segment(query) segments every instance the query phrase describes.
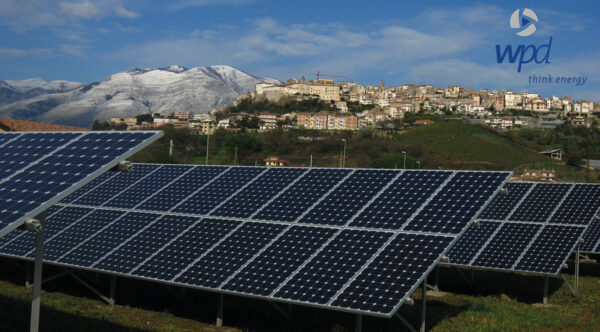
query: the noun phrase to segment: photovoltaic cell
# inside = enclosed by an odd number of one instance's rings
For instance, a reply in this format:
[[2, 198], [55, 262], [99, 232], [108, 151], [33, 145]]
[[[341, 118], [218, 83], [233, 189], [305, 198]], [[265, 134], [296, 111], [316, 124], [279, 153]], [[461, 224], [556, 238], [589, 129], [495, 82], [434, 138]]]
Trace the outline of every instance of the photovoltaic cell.
[[217, 288], [234, 272], [238, 269], [250, 258], [270, 242], [270, 240], [282, 231], [285, 226], [278, 224], [257, 223], [249, 222], [242, 226], [211, 250], [197, 262], [192, 265], [188, 269], [174, 280], [178, 282], [204, 287]]
[[[136, 208], [143, 210], [158, 211], [168, 211], [188, 197], [190, 195], [224, 172], [229, 169], [228, 167], [218, 166], [195, 166], [192, 170], [183, 177], [177, 180], [171, 185], [165, 188]], [[133, 171], [136, 171], [136, 167], [140, 164], [136, 164]]]
[[335, 229], [327, 228], [293, 226], [285, 232], [285, 233], [232, 278], [222, 289], [246, 293], [267, 296], [271, 294], [279, 285], [335, 233]]
[[158, 169], [161, 165], [147, 164], [135, 164], [129, 172], [124, 171], [120, 172], [102, 185], [73, 201], [73, 204], [81, 205], [100, 206], [105, 202], [111, 199], [117, 195], [122, 191], [126, 189], [152, 172]]
[[306, 169], [292, 168], [272, 168], [265, 172], [255, 181], [231, 198], [210, 215], [227, 217], [248, 218], [262, 206], [302, 174], [306, 172]]
[[356, 170], [353, 174], [308, 212], [305, 216], [301, 218], [300, 222], [318, 224], [343, 225], [347, 223], [353, 215], [357, 212], [375, 195], [399, 173], [395, 171]]
[[128, 273], [140, 264], [173, 238], [181, 233], [195, 222], [198, 218], [192, 217], [172, 216], [166, 215], [161, 217], [155, 214], [146, 214], [144, 220], [148, 227], [140, 230], [133, 238], [124, 243], [92, 266], [93, 268], [122, 273]]
[[506, 269], [510, 269], [530, 242], [533, 237], [542, 226], [537, 224], [515, 223], [504, 223], [496, 235], [481, 252], [472, 265], [477, 266]]
[[499, 186], [502, 185], [506, 178], [503, 173], [480, 172], [457, 172], [449, 181], [423, 209], [407, 225], [404, 229], [414, 231], [434, 232], [454, 234], [459, 234], [483, 206], [492, 194], [496, 192]]
[[144, 227], [150, 221], [158, 217], [152, 214], [135, 212], [122, 214], [105, 228], [92, 236], [86, 239], [69, 253], [56, 260], [61, 263], [87, 267], [93, 266], [92, 265], [122, 243], [126, 241], [135, 233]]
[[[53, 206], [47, 211], [49, 216], [45, 225], [45, 238], [47, 239], [53, 236], [79, 219], [86, 214], [92, 211], [91, 209], [72, 207], [65, 207]], [[8, 242], [8, 238], [5, 238], [8, 244], [0, 249], [1, 253], [19, 256], [23, 256], [32, 250], [33, 246], [35, 243], [36, 233], [29, 231], [20, 231], [22, 232], [12, 231], [9, 235], [13, 233], [22, 235], [10, 242]]]
[[193, 214], [206, 214], [216, 207], [231, 195], [248, 183], [253, 180], [256, 176], [265, 171], [265, 168], [251, 167], [239, 167], [235, 168], [231, 168], [217, 179], [186, 200], [172, 211]]
[[157, 170], [149, 174], [141, 180], [125, 190], [102, 205], [106, 207], [127, 208], [132, 208], [136, 206], [167, 184], [180, 175], [189, 170], [192, 166], [176, 165], [165, 165], [159, 167]]
[[254, 218], [261, 220], [285, 221], [290, 222], [294, 221], [337, 184], [351, 171], [347, 169], [311, 169], [309, 172], [282, 194], [260, 211]]
[[560, 272], [562, 266], [573, 250], [573, 246], [579, 239], [584, 231], [583, 227], [549, 225], [544, 228], [533, 242], [531, 246], [525, 253], [516, 266], [515, 270], [556, 274]]
[[274, 296], [280, 298], [312, 303], [326, 304], [344, 285], [378, 250], [392, 235], [391, 233], [370, 231], [356, 231], [344, 230], [330, 242], [319, 252], [309, 260], [309, 263], [302, 268], [281, 287]]
[[491, 236], [501, 224], [500, 222], [488, 221], [481, 221], [478, 227], [471, 226], [457, 241], [450, 250], [447, 255], [453, 264], [462, 265], [469, 264], [475, 256], [480, 251]]
[[505, 189], [507, 189], [508, 193], [504, 195], [497, 195], [484, 210], [479, 217], [480, 219], [503, 220], [507, 218], [511, 212], [513, 210], [534, 184], [526, 182], [510, 182], [505, 185]]
[[518, 221], [545, 222], [555, 208], [563, 198], [571, 186], [571, 184], [561, 184], [539, 183], [534, 187], [532, 191], [509, 218], [509, 220]]
[[551, 218], [550, 223], [570, 224], [583, 225], [588, 225], [590, 221], [596, 214], [600, 206], [600, 186], [596, 185], [576, 184], [559, 208]]
[[393, 229], [399, 229], [422, 205], [452, 173], [447, 171], [434, 171], [428, 172], [406, 171], [389, 187], [364, 211], [354, 220], [351, 222], [350, 226], [363, 227]]
[[583, 243], [581, 246], [581, 251], [587, 253], [600, 253], [600, 221], [594, 219], [587, 228], [583, 236]]
[[71, 203], [77, 199], [90, 191], [106, 181], [114, 176], [115, 176], [119, 173], [115, 171], [109, 171], [104, 173], [86, 185], [77, 190], [61, 200], [60, 203], [66, 204]]
[[373, 312], [393, 313], [410, 294], [421, 278], [443, 253], [454, 238], [439, 236], [399, 233], [356, 278], [332, 303], [335, 306]]
[[205, 218], [199, 221], [188, 230], [176, 238], [169, 244], [155, 254], [143, 264], [137, 268], [131, 273], [134, 275], [168, 281], [173, 279], [178, 273], [187, 267], [241, 223], [240, 221]]
[[[120, 211], [98, 210], [94, 210], [91, 214], [84, 216], [78, 223], [73, 223], [74, 220], [64, 219], [67, 227], [63, 228], [63, 231], [53, 237], [48, 237], [44, 244], [44, 260], [55, 261], [64, 254], [87, 239], [95, 233], [113, 221], [125, 212]], [[33, 250], [28, 256], [33, 258], [35, 254]], [[52, 222], [49, 219], [48, 223]]]

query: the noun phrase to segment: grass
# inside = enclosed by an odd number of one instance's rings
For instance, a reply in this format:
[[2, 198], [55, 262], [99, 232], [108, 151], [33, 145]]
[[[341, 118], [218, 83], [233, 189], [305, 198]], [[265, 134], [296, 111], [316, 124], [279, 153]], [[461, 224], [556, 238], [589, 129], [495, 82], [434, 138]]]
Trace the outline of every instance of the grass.
[[[67, 277], [44, 284], [42, 299], [41, 331], [241, 331], [312, 331], [353, 332], [354, 316], [349, 314], [294, 305], [292, 321], [286, 320], [264, 301], [226, 295], [224, 322], [230, 327], [216, 328], [213, 324], [216, 307], [215, 294], [188, 290], [182, 298], [178, 298], [156, 283], [119, 279], [117, 293], [117, 305], [111, 307], [93, 298], [87, 290]], [[536, 305], [542, 297], [542, 278], [513, 274], [477, 271], [474, 287], [468, 286], [453, 268], [440, 268], [440, 294], [427, 293], [427, 330], [436, 331], [600, 331], [600, 263], [582, 263], [579, 295], [575, 298], [561, 279], [550, 278], [550, 307]], [[22, 286], [24, 272], [12, 266], [11, 261], [3, 259], [0, 263], [4, 269], [0, 272], [0, 331], [23, 331], [28, 325], [31, 291]], [[401, 331], [405, 329], [399, 320], [364, 317], [363, 331]], [[420, 289], [414, 295], [415, 306], [404, 305], [398, 312], [417, 327], [420, 317]], [[98, 286], [104, 292], [109, 278], [100, 274]], [[48, 277], [62, 270], [48, 265], [43, 273]], [[89, 274], [90, 279], [95, 279], [95, 275]]]

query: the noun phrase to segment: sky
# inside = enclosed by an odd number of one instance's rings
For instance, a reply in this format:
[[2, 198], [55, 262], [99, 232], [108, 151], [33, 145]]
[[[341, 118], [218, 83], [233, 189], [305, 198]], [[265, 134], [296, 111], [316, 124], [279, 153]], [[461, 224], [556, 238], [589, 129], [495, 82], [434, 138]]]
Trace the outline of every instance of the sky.
[[[553, 95], [600, 101], [600, 1], [504, 1], [500, 2], [448, 1], [341, 1], [181, 0], [160, 1], [146, 0], [0, 0], [0, 80], [40, 77], [49, 80], [65, 80], [83, 82], [99, 82], [113, 74], [133, 68], [164, 67], [177, 64], [187, 67], [215, 65], [229, 65], [256, 76], [277, 78], [283, 81], [291, 77], [315, 78], [310, 73], [335, 74], [334, 79], [354, 81], [363, 84], [378, 84], [383, 79], [386, 85], [414, 84], [459, 85], [469, 88], [509, 89], [537, 92], [546, 97]], [[523, 45], [525, 62], [538, 50], [538, 61], [522, 64], [521, 73], [517, 71], [518, 63], [497, 63], [497, 44], [502, 52], [508, 44], [514, 50]], [[525, 8], [531, 9], [539, 19], [512, 29], [509, 23], [512, 12], [522, 15]], [[532, 75], [552, 78], [552, 83], [529, 82]], [[531, 23], [537, 30], [530, 36], [517, 36]], [[556, 82], [556, 77], [565, 77], [565, 81]]]

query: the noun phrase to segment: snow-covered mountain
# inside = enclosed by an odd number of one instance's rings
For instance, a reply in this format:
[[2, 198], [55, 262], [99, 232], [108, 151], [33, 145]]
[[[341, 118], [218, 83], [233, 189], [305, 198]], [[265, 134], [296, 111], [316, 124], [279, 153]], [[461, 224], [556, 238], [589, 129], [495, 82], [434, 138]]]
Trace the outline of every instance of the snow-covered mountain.
[[0, 117], [5, 117], [85, 127], [89, 127], [93, 120], [107, 120], [113, 117], [123, 117], [149, 113], [170, 113], [176, 111], [191, 111], [195, 113], [207, 113], [216, 107], [228, 106], [244, 92], [254, 91], [257, 82], [281, 83], [274, 79], [256, 77], [232, 67], [220, 65], [187, 69], [180, 66], [173, 66], [155, 69], [142, 69], [136, 68], [112, 75], [102, 82], [86, 84], [63, 81], [48, 82], [41, 79], [32, 79], [20, 81], [0, 81]]

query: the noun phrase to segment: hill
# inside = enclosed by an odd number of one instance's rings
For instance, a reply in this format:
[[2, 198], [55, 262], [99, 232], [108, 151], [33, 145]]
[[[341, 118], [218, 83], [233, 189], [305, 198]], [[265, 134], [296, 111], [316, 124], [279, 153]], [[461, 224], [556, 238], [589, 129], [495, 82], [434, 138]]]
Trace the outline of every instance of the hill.
[[191, 111], [195, 113], [207, 113], [218, 107], [230, 106], [242, 93], [254, 90], [256, 83], [265, 81], [279, 82], [273, 79], [257, 77], [229, 66], [219, 66], [197, 67], [189, 69], [179, 66], [172, 66], [164, 68], [141, 69], [137, 68], [111, 75], [104, 82], [85, 84], [62, 81], [47, 82], [40, 79], [35, 79], [20, 81], [0, 81], [0, 116], [15, 119], [41, 121], [89, 128], [93, 120], [105, 121], [113, 117], [123, 117], [157, 113], [169, 113], [177, 111]]

